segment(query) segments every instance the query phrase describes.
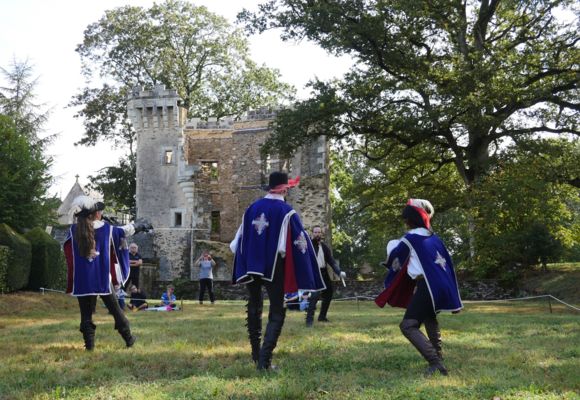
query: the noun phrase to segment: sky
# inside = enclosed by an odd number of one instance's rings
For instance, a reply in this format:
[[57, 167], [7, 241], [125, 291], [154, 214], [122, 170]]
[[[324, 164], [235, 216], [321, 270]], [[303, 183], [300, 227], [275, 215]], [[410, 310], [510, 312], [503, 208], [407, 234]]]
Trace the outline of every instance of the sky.
[[[112, 148], [110, 143], [101, 143], [95, 147], [73, 146], [81, 139], [83, 132], [82, 120], [73, 117], [78, 109], [67, 107], [73, 97], [85, 84], [81, 73], [80, 58], [75, 51], [76, 46], [82, 42], [85, 28], [102, 17], [106, 10], [126, 5], [149, 7], [155, 2], [150, 0], [127, 0], [123, 1], [105, 0], [92, 1], [64, 0], [51, 1], [41, 0], [0, 0], [0, 66], [8, 70], [14, 60], [22, 61], [27, 60], [34, 68], [34, 76], [38, 78], [36, 91], [38, 103], [43, 105], [43, 109], [50, 111], [49, 121], [45, 127], [45, 134], [57, 134], [56, 140], [46, 151], [55, 159], [50, 173], [55, 179], [49, 193], [63, 199], [74, 184], [78, 173], [81, 185], [86, 185], [88, 176], [107, 166], [116, 165], [123, 152]], [[337, 58], [328, 54], [312, 43], [304, 41], [297, 43], [282, 42], [279, 38], [279, 32], [272, 31], [249, 37], [250, 48], [254, 61], [279, 70], [283, 81], [294, 85], [300, 98], [307, 97], [306, 83], [313, 78], [328, 79], [341, 76], [353, 63], [348, 57]], [[255, 10], [261, 1], [251, 0], [192, 0], [192, 4], [206, 6], [210, 11], [223, 16], [234, 24], [237, 13], [244, 8]]]

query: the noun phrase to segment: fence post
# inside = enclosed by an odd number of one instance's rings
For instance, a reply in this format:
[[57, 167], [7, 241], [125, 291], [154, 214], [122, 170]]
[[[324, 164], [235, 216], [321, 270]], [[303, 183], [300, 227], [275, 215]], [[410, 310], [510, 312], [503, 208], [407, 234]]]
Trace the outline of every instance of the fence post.
[[553, 313], [552, 308], [551, 302], [551, 298], [552, 297], [548, 296], [549, 309], [551, 314]]

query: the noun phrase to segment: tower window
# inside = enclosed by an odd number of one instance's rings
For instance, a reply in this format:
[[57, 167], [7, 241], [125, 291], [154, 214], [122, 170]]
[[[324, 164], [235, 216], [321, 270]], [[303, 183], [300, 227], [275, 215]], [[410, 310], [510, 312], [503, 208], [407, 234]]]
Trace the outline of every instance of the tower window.
[[221, 223], [220, 218], [220, 211], [212, 211], [211, 214], [211, 233], [214, 234], [219, 234], [220, 232], [220, 227]]
[[174, 215], [174, 227], [181, 227], [182, 225], [182, 213], [180, 212], [175, 212]]
[[163, 160], [163, 164], [167, 165], [169, 164], [173, 164], [173, 150], [166, 150], [164, 153]]
[[209, 177], [211, 181], [213, 181], [217, 182], [219, 175], [219, 170], [218, 168], [219, 166], [217, 161], [204, 161], [202, 162], [201, 163], [201, 169], [203, 174]]

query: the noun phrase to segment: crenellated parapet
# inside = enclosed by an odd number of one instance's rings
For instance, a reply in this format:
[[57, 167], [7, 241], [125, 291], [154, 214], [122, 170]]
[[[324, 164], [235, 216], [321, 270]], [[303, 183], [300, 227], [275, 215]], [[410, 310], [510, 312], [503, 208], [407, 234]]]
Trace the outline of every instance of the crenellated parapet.
[[134, 87], [128, 100], [128, 115], [131, 120], [133, 125], [136, 130], [150, 130], [180, 128], [184, 126], [186, 120], [187, 112], [184, 108], [180, 107], [180, 99], [176, 90], [170, 89], [165, 89], [165, 85], [158, 85], [150, 90], [145, 90], [141, 87]]

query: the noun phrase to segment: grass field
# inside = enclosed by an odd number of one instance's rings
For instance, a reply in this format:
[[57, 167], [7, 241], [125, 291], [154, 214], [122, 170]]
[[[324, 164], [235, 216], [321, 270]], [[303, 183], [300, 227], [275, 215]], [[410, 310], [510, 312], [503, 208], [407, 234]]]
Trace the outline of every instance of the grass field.
[[303, 313], [290, 311], [273, 359], [280, 369], [278, 373], [259, 373], [252, 364], [244, 324], [244, 307], [242, 302], [218, 302], [215, 306], [186, 304], [183, 312], [141, 312], [128, 314], [138, 341], [132, 349], [125, 349], [123, 341], [113, 329], [113, 320], [99, 304], [95, 321], [97, 325], [96, 349], [93, 353], [84, 351], [79, 326], [78, 307], [75, 299], [59, 294], [18, 293], [0, 296], [0, 399], [363, 399], [580, 399], [580, 315], [554, 305], [554, 313], [550, 314], [546, 303], [490, 304], [468, 304], [464, 313], [440, 316], [449, 377], [422, 378], [425, 362], [400, 333], [398, 326], [403, 311], [395, 309], [380, 309], [370, 302], [333, 302], [329, 314], [330, 324], [304, 328]]

